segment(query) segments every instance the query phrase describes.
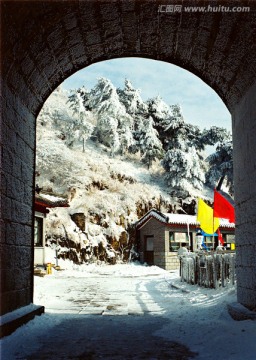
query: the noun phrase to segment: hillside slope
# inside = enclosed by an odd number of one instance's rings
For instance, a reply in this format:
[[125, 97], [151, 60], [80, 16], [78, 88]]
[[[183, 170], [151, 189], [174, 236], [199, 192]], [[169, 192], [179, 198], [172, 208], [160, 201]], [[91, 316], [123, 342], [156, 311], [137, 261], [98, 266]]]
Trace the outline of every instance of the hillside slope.
[[[37, 145], [36, 182], [43, 191], [68, 197], [70, 208], [52, 208], [47, 216], [46, 237], [48, 247], [55, 250], [57, 245], [59, 257], [72, 259], [75, 263], [99, 260], [114, 262], [118, 259], [125, 260], [132, 256], [130, 250], [134, 248], [134, 239], [133, 224], [152, 207], [165, 212], [184, 212], [195, 213], [195, 197], [202, 194], [192, 188], [190, 196], [182, 200], [175, 197], [171, 189], [166, 187], [163, 177], [163, 169], [156, 162], [149, 171], [141, 162], [139, 158], [133, 155], [110, 157], [108, 149], [103, 145], [90, 140], [86, 141], [84, 153], [80, 142], [78, 140], [71, 148], [66, 145], [61, 129], [68, 122], [72, 115], [67, 105], [67, 93], [58, 88], [46, 102], [38, 118], [37, 127]], [[205, 197], [211, 196], [211, 191], [205, 187], [204, 193]], [[58, 121], [56, 124], [56, 110], [58, 114]]]

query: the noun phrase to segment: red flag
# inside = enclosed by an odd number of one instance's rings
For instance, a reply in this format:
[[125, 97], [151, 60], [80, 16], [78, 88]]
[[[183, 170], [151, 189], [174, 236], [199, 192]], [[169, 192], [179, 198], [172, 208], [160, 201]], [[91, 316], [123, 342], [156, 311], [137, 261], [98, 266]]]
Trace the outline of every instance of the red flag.
[[224, 242], [222, 234], [220, 233], [220, 229], [218, 228], [217, 232], [218, 236], [218, 240], [220, 241], [223, 246], [224, 246]]
[[214, 213], [213, 211], [214, 217], [229, 219], [229, 222], [235, 223], [235, 213], [234, 208], [229, 201], [224, 198], [218, 191], [214, 190]]

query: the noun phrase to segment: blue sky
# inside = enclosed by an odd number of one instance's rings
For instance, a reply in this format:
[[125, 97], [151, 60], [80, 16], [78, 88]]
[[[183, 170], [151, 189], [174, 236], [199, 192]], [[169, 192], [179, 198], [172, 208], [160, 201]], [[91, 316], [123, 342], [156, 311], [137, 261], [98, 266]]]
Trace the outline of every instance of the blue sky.
[[213, 125], [228, 128], [231, 132], [231, 115], [222, 101], [216, 93], [206, 84], [200, 79], [191, 73], [179, 67], [165, 62], [139, 58], [123, 58], [99, 62], [89, 66], [79, 71], [64, 81], [62, 86], [66, 89], [74, 89], [83, 86], [90, 89], [96, 84], [97, 78], [104, 77], [108, 78], [117, 87], [123, 87], [125, 78], [128, 78], [132, 83], [134, 87], [140, 89], [142, 98], [144, 100], [160, 95], [165, 102], [170, 105], [177, 103], [181, 105], [185, 119], [188, 122], [197, 125], [201, 128], [207, 128]]

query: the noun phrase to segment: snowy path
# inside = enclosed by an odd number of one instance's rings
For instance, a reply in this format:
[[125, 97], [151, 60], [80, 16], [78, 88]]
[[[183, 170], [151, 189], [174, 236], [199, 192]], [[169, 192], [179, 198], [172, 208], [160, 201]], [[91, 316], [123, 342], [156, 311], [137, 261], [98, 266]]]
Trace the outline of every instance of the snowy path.
[[[62, 278], [49, 277], [45, 278], [36, 278], [36, 282], [47, 283], [51, 289], [51, 297], [43, 292], [37, 295], [37, 302], [44, 303], [47, 312], [52, 313], [65, 313], [103, 315], [142, 315], [146, 313], [156, 314], [165, 312], [169, 301], [165, 299], [156, 287], [161, 282], [165, 286], [165, 291], [169, 292], [167, 284], [163, 277], [155, 279], [144, 277], [139, 279], [132, 277], [123, 277], [120, 282], [120, 278], [112, 278], [107, 275], [102, 275], [102, 277], [75, 278], [68, 287]], [[47, 303], [43, 302], [47, 296]], [[42, 289], [46, 288], [42, 285]]]
[[[170, 274], [156, 267], [149, 267], [126, 265], [104, 266], [98, 267], [94, 265], [85, 267], [82, 271], [67, 270], [40, 278], [35, 277], [35, 303], [46, 306], [46, 312], [1, 341], [2, 360], [25, 359], [29, 360], [52, 359], [105, 359], [109, 360], [126, 359], [188, 359], [193, 357], [198, 360], [255, 360], [256, 347], [255, 343], [256, 333], [256, 322], [249, 321], [235, 322], [228, 314], [226, 304], [235, 300], [235, 291], [232, 287], [224, 290], [204, 289], [180, 283], [177, 273]], [[179, 289], [172, 288], [171, 284], [178, 285]]]

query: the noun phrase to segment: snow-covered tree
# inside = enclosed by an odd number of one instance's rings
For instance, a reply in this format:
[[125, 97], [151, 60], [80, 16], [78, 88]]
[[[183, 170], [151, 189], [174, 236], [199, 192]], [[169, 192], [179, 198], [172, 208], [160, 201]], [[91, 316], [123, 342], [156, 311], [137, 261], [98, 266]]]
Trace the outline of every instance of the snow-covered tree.
[[[81, 94], [81, 89], [73, 90], [67, 101], [73, 113], [73, 118], [69, 122], [67, 129], [67, 142], [68, 146], [72, 146], [76, 140], [82, 143], [83, 149], [83, 153], [85, 150], [85, 144], [86, 140], [90, 137], [93, 131], [93, 125], [87, 121], [87, 117], [89, 117], [89, 112], [85, 110], [84, 104], [84, 100]], [[83, 95], [85, 91], [83, 87]]]
[[166, 178], [168, 185], [175, 189], [185, 193], [190, 191], [192, 187], [201, 190], [205, 181], [205, 169], [202, 163], [200, 156], [194, 147], [189, 147], [191, 148], [185, 150], [185, 149], [181, 147], [179, 148], [174, 148], [167, 151], [162, 162], [163, 167], [166, 171]]
[[117, 92], [119, 96], [121, 103], [125, 106], [127, 113], [134, 117], [135, 116], [141, 114], [145, 114], [147, 110], [147, 106], [143, 101], [140, 95], [140, 91], [139, 89], [135, 89], [130, 81], [131, 80], [125, 79], [125, 84], [124, 89], [118, 89]]
[[142, 161], [148, 165], [148, 169], [152, 164], [152, 162], [163, 157], [163, 151], [162, 144], [158, 137], [158, 133], [154, 128], [154, 124], [153, 120], [150, 116], [148, 119], [144, 119], [138, 132], [139, 134], [138, 140], [137, 143], [137, 147], [141, 153], [141, 157]]
[[[130, 116], [132, 120], [129, 127], [124, 128], [123, 126], [124, 131], [121, 131], [121, 143], [129, 144], [128, 148], [130, 152], [136, 152], [139, 150], [136, 146], [136, 141], [138, 141], [139, 136], [138, 132], [142, 125], [144, 119], [147, 114], [148, 107], [143, 101], [140, 94], [140, 90], [134, 88], [129, 79], [125, 79], [124, 89], [118, 89], [117, 91], [119, 98], [121, 102], [125, 107], [126, 111]], [[125, 145], [126, 150], [128, 145]]]
[[206, 184], [212, 187], [216, 187], [219, 180], [223, 176], [225, 176], [226, 184], [230, 194], [233, 195], [234, 191], [233, 176], [233, 149], [232, 140], [222, 142], [216, 146], [216, 151], [212, 154], [206, 159], [209, 165], [209, 168], [206, 174]]
[[119, 113], [125, 113], [125, 108], [120, 102], [116, 89], [109, 79], [103, 78], [99, 78], [97, 83], [91, 91], [91, 95], [90, 104], [93, 109], [99, 114], [106, 113], [110, 114], [116, 118]]
[[154, 122], [157, 129], [159, 128], [163, 128], [162, 124], [167, 118], [171, 116], [170, 106], [167, 105], [162, 99], [159, 95], [156, 97], [152, 98], [147, 101], [148, 109], [148, 115], [152, 117]]
[[193, 146], [198, 151], [203, 151], [208, 144], [212, 146], [219, 142], [230, 139], [230, 135], [226, 129], [214, 126], [209, 129], [205, 129], [201, 131], [198, 126], [193, 125], [186, 122], [183, 116], [181, 108], [179, 104], [175, 104], [170, 106], [171, 112], [171, 116], [167, 118], [163, 123], [164, 127], [164, 131], [161, 136], [165, 136], [165, 148], [169, 149], [169, 148], [174, 146], [176, 147], [179, 143], [185, 141], [188, 147]]
[[108, 79], [100, 78], [95, 86], [92, 90], [90, 103], [98, 118], [98, 122], [96, 131], [96, 135], [99, 141], [111, 148], [112, 155], [120, 149], [123, 154], [132, 143], [132, 118], [126, 111], [125, 106], [121, 103], [115, 87]]
[[68, 98], [67, 104], [68, 102], [69, 104], [69, 106], [73, 112], [73, 114], [77, 115], [79, 119], [85, 117], [85, 113], [86, 111], [84, 107], [83, 100], [83, 99], [80, 93], [80, 89], [76, 90], [73, 90], [71, 94]]
[[209, 129], [204, 129], [200, 138], [200, 142], [203, 146], [207, 145], [211, 145], [212, 146], [218, 143], [224, 143], [222, 142], [227, 141], [231, 140], [231, 135], [229, 131], [226, 130], [228, 129], [217, 127], [218, 126], [213, 126]]
[[113, 117], [112, 117], [107, 114], [105, 116], [104, 114], [98, 118], [98, 122], [96, 130], [96, 135], [99, 142], [102, 143], [107, 146], [110, 147], [112, 156], [113, 154], [119, 150], [119, 138], [117, 130], [118, 125], [118, 121]]
[[124, 155], [134, 144], [133, 129], [134, 127], [133, 118], [127, 113], [120, 112], [118, 115], [118, 131], [120, 143], [120, 150], [122, 155]]
[[77, 90], [79, 94], [83, 101], [83, 106], [86, 112], [87, 111], [92, 111], [91, 96], [91, 91], [90, 91], [83, 86]]
[[166, 136], [163, 142], [164, 147], [167, 152], [162, 163], [166, 171], [166, 177], [168, 184], [182, 190], [187, 188], [190, 183], [195, 189], [202, 189], [205, 182], [205, 174], [207, 167], [205, 159], [204, 150], [207, 145], [213, 145], [228, 138], [228, 133], [225, 129], [213, 126], [209, 129], [205, 129], [202, 131], [196, 126], [185, 122], [180, 105], [171, 105], [171, 116], [165, 119], [165, 121], [161, 124], [165, 124], [164, 131], [161, 133], [162, 137]]
[[131, 149], [134, 145], [135, 143], [132, 131], [131, 130], [129, 127], [123, 127], [117, 132], [119, 133], [120, 147], [121, 154], [123, 155], [129, 151], [131, 151]]
[[194, 140], [194, 134], [200, 129], [190, 124], [186, 123], [182, 114], [181, 106], [177, 105], [170, 106], [171, 114], [162, 121], [162, 130], [161, 132], [163, 145], [166, 151], [173, 149], [178, 149], [186, 151], [191, 146], [195, 147]]
[[162, 123], [165, 125], [163, 135], [166, 134], [164, 145], [167, 151], [162, 162], [163, 167], [166, 171], [167, 184], [180, 191], [189, 191], [191, 187], [201, 190], [205, 181], [205, 177], [204, 173], [206, 168], [203, 156], [201, 152], [201, 148], [197, 148], [197, 138], [201, 135], [199, 128], [185, 122], [180, 105], [171, 105], [171, 115]]

